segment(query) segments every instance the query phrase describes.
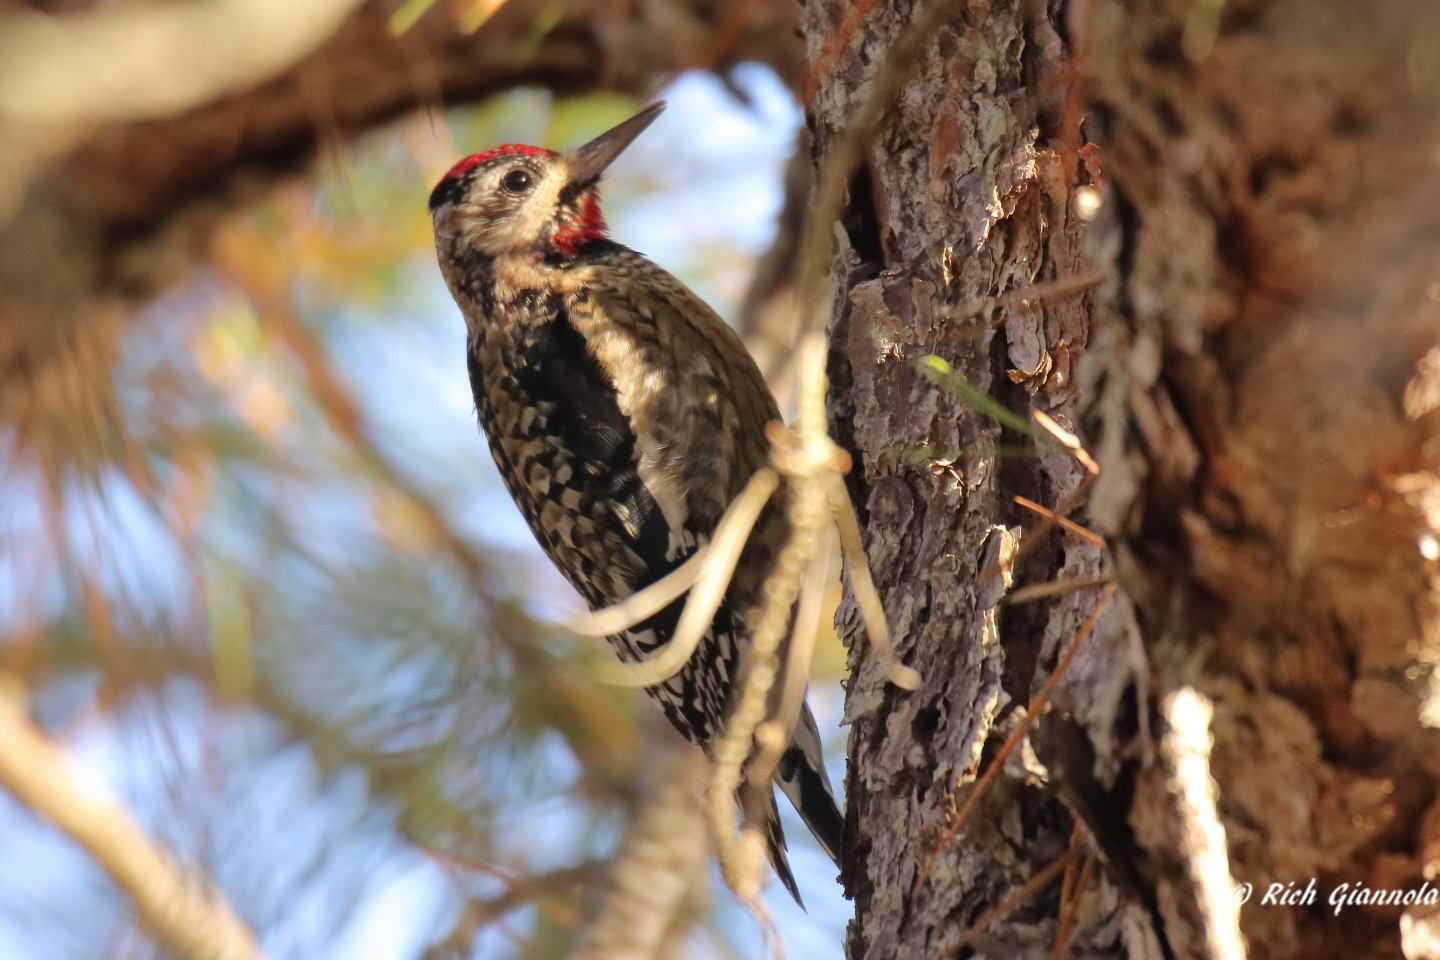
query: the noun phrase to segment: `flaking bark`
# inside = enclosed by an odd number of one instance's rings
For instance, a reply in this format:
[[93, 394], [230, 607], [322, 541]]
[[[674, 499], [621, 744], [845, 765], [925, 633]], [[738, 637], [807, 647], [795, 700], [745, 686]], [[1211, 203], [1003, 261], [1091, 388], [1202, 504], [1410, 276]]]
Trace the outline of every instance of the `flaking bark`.
[[[945, 308], [1090, 271], [1057, 144], [1068, 59], [1059, 29], [1043, 4], [976, 4], [934, 38], [852, 184], [842, 242], [832, 267], [838, 295], [831, 345], [835, 430], [857, 453], [852, 493], [868, 520], [870, 558], [905, 660], [926, 678], [922, 689], [907, 694], [887, 686], [864, 645], [853, 612], [842, 611], [842, 635], [851, 641], [849, 827], [844, 879], [857, 907], [848, 945], [851, 958], [946, 956], [975, 917], [1067, 849], [1071, 822], [1058, 800], [1005, 778], [978, 811], [963, 840], [941, 853], [931, 878], [912, 896], [919, 873], [935, 853], [995, 720], [1009, 706], [1026, 704], [1037, 663], [1048, 665], [1096, 603], [1095, 589], [1043, 605], [1000, 611], [1015, 534], [1029, 520], [1011, 500], [1015, 493], [1054, 506], [1080, 482], [1083, 470], [1073, 459], [1045, 446], [1038, 456], [1000, 457], [996, 451], [1029, 443], [931, 385], [917, 363], [936, 353], [972, 383], [1019, 411], [1042, 410], [1069, 424], [1075, 417], [1074, 361], [1090, 340], [1090, 295], [1011, 309], [1004, 330], [966, 337], [975, 325], [936, 318]], [[913, 14], [909, 4], [880, 4], [839, 56], [810, 108], [819, 159], [860, 104], [889, 44]], [[1014, 957], [1048, 950], [1058, 930], [1053, 889], [975, 943], [983, 952]], [[1012, 572], [1019, 584], [1100, 571], [1099, 548], [1055, 536]], [[813, 61], [844, 21], [844, 4], [808, 3], [802, 18]], [[1124, 637], [1124, 609], [1117, 606], [1101, 633]], [[1117, 938], [1112, 924], [1086, 939]]]
[[[867, 522], [872, 564], [903, 656], [927, 681], [912, 694], [885, 686], [851, 611], [842, 610], [842, 634], [851, 644], [848, 888], [856, 903], [849, 957], [945, 957], [974, 918], [1066, 849], [1073, 809], [1083, 813], [1110, 861], [1073, 956], [1153, 956], [1152, 912], [1176, 957], [1205, 956], [1202, 920], [1182, 854], [1155, 710], [1165, 692], [1191, 684], [1215, 701], [1213, 768], [1234, 878], [1258, 888], [1241, 917], [1251, 957], [1401, 956], [1400, 908], [1309, 909], [1261, 905], [1270, 882], [1415, 886], [1432, 870], [1438, 741], [1423, 723], [1435, 634], [1431, 579], [1415, 544], [1438, 513], [1432, 436], [1438, 363], [1420, 364], [1440, 325], [1440, 258], [1432, 238], [1440, 207], [1436, 159], [1440, 24], [1433, 3], [1097, 1], [1092, 4], [975, 2], [930, 44], [853, 182], [831, 274], [838, 294], [831, 332], [834, 429], [857, 456], [851, 491]], [[924, 885], [914, 886], [974, 775], [1096, 601], [1094, 589], [1023, 607], [998, 606], [1004, 577], [985, 577], [1011, 530], [1036, 524], [1010, 503], [1017, 493], [1053, 508], [1080, 481], [1080, 467], [1043, 446], [1013, 459], [995, 450], [1026, 443], [937, 390], [915, 367], [930, 352], [1017, 412], [1046, 411], [1085, 436], [1103, 471], [1078, 519], [1105, 534], [1121, 589], [1032, 739], [1064, 804], [1010, 767]], [[914, 7], [809, 0], [801, 17], [812, 64], [837, 47], [807, 107], [821, 164]], [[948, 340], [944, 308], [1098, 268], [1113, 278], [1093, 293], [1009, 308], [994, 336]], [[970, 945], [977, 956], [1048, 957], [1056, 938], [1057, 890], [1051, 887]], [[1101, 571], [1100, 549], [1055, 533], [1014, 569], [1016, 586]], [[1073, 191], [1088, 181], [1106, 200], [1093, 224], [1076, 219]], [[1423, 956], [1429, 921], [1418, 912], [1406, 921], [1407, 955]], [[1082, 141], [1074, 105], [1087, 108]]]
[[[1436, 795], [1437, 737], [1421, 723], [1435, 635], [1429, 572], [1417, 548], [1435, 485], [1434, 420], [1411, 378], [1440, 326], [1433, 284], [1440, 271], [1433, 231], [1440, 209], [1436, 159], [1440, 10], [1424, 2], [1287, 2], [1230, 3], [1216, 23], [1195, 22], [1190, 3], [1096, 3], [1093, 110], [1109, 173], [1120, 190], [1111, 206], [1125, 236], [1121, 281], [1102, 319], [1104, 347], [1095, 355], [1096, 388], [1124, 399], [1096, 413], [1103, 474], [1092, 505], [1093, 522], [1111, 539], [1163, 689], [1191, 683], [1215, 700], [1213, 768], [1235, 878], [1257, 888], [1241, 915], [1251, 958], [1400, 956], [1399, 908], [1308, 909], [1263, 904], [1269, 884], [1318, 880], [1322, 892], [1346, 882], [1402, 891], [1433, 869], [1423, 839]], [[1155, 866], [1161, 903], [1184, 903], [1188, 884], [1176, 861], [1164, 771], [1154, 767], [1141, 779], [1131, 820]], [[1177, 915], [1172, 940], [1198, 937]]]

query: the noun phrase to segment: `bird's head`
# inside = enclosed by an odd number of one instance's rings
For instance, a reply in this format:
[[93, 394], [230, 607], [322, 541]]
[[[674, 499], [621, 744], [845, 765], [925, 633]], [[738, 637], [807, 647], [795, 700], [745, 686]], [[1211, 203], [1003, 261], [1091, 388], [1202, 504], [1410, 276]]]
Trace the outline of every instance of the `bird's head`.
[[438, 239], [459, 243], [484, 256], [532, 255], [539, 259], [552, 255], [573, 255], [584, 242], [604, 237], [606, 228], [600, 208], [597, 186], [602, 173], [619, 155], [664, 109], [664, 102], [657, 102], [576, 150], [560, 152], [524, 145], [505, 145], [467, 157], [454, 165], [435, 187], [428, 202]]

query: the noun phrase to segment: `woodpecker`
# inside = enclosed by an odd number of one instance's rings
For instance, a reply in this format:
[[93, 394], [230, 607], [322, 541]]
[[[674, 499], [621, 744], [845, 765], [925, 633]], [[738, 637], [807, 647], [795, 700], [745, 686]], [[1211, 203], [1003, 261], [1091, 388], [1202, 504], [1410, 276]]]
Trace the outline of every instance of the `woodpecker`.
[[[467, 365], [479, 419], [500, 474], [544, 551], [593, 610], [611, 606], [673, 571], [706, 543], [730, 503], [769, 456], [765, 425], [782, 418], [758, 368], [735, 333], [696, 295], [652, 261], [608, 238], [597, 189], [603, 171], [665, 108], [660, 101], [574, 151], [557, 152], [526, 145], [505, 145], [462, 159], [438, 182], [429, 200], [441, 272], [467, 323]], [[735, 699], [750, 635], [747, 621], [789, 530], [782, 489], [755, 526], [720, 608], [696, 651], [677, 675], [647, 690], [677, 730], [711, 755]], [[817, 727], [807, 703], [774, 776], [830, 858], [838, 862], [843, 821], [826, 777]], [[637, 663], [670, 639], [683, 607], [684, 597], [609, 642], [623, 661]], [[767, 788], [769, 856], [778, 876], [798, 903], [802, 900], [789, 866], [773, 792]]]

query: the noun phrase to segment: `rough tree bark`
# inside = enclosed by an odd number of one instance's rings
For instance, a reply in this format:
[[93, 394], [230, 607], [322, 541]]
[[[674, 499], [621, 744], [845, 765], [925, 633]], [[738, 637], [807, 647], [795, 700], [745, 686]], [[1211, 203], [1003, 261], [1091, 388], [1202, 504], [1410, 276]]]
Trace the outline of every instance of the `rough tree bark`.
[[[900, 650], [927, 682], [913, 694], [887, 687], [863, 643], [853, 644], [847, 884], [858, 909], [848, 945], [852, 958], [951, 956], [963, 928], [1068, 846], [1072, 806], [1086, 813], [1112, 861], [1072, 956], [1140, 955], [1151, 896], [1176, 956], [1202, 956], [1203, 940], [1158, 751], [1160, 697], [1188, 683], [1216, 702], [1214, 767], [1236, 880], [1405, 887], [1438, 867], [1440, 752], [1427, 699], [1437, 640], [1430, 594], [1440, 526], [1433, 410], [1440, 404], [1440, 358], [1414, 366], [1440, 333], [1439, 22], [1429, 0], [973, 0], [928, 46], [853, 182], [832, 271], [838, 293], [830, 367], [836, 435], [857, 455], [852, 487]], [[219, 215], [310, 160], [321, 142], [350, 135], [423, 102], [468, 100], [519, 82], [635, 90], [704, 55], [726, 24], [726, 4], [577, 4], [517, 63], [541, 4], [513, 0], [475, 38], [459, 38], [438, 10], [398, 45], [384, 37], [385, 5], [365, 5], [326, 46], [273, 82], [180, 115], [103, 128], [28, 185], [20, 212], [0, 228], [0, 425], [51, 419], [62, 465], [85, 440], [108, 452], [103, 396], [123, 314], [194, 262]], [[906, 0], [804, 0], [801, 16], [813, 77], [804, 86], [816, 153], [823, 163], [917, 5]], [[1099, 598], [1092, 588], [1033, 605], [1002, 605], [1006, 579], [1018, 586], [1113, 569], [1123, 587], [1075, 662], [1035, 743], [1056, 790], [1027, 785], [1017, 762], [949, 847], [940, 844], [974, 777]], [[935, 388], [915, 363], [932, 352], [1016, 412], [1044, 411], [1085, 434], [1104, 469], [1078, 518], [1107, 535], [1109, 550], [1054, 532], [1012, 565], [1015, 531], [1035, 525], [1013, 494], [1055, 507], [1082, 481], [1081, 467], [1053, 447], [997, 457], [1028, 442]], [[1257, 892], [1241, 916], [1253, 957], [1401, 956], [1398, 908], [1264, 907]], [[1056, 936], [1057, 891], [1052, 886], [968, 947], [985, 956], [1048, 956]], [[978, 337], [944, 310], [1098, 268], [1113, 275], [1099, 290], [997, 308], [1004, 327]], [[788, 3], [742, 5], [757, 16], [721, 56], [793, 68]], [[1074, 189], [1104, 172], [1104, 206], [1089, 226], [1075, 217]], [[1408, 956], [1421, 956], [1438, 935], [1418, 911], [1402, 924]], [[1089, 105], [1085, 135], [1100, 151], [1080, 155], [1079, 106]], [[847, 611], [841, 631], [857, 639], [859, 618]]]
[[[841, 633], [851, 642], [848, 888], [856, 905], [849, 957], [949, 957], [974, 919], [1066, 850], [1077, 809], [1109, 859], [1071, 956], [1154, 956], [1152, 913], [1176, 957], [1208, 955], [1159, 744], [1161, 697], [1190, 684], [1215, 701], [1213, 770], [1235, 878], [1259, 888], [1241, 915], [1251, 957], [1401, 956], [1400, 908], [1279, 907], [1260, 903], [1268, 883], [1413, 887], [1432, 871], [1438, 738], [1421, 723], [1435, 633], [1420, 539], [1435, 504], [1435, 362], [1408, 386], [1440, 323], [1437, 8], [1421, 1], [974, 0], [929, 43], [853, 180], [831, 270], [838, 297], [830, 331], [833, 429], [857, 457], [851, 486], [901, 655], [926, 678], [913, 694], [886, 686], [851, 610], [842, 608]], [[1017, 412], [1043, 411], [1088, 438], [1102, 474], [1076, 517], [1107, 536], [1108, 551], [1055, 531], [1013, 564], [1014, 586], [1112, 571], [1121, 584], [1030, 740], [1049, 773], [1013, 760], [953, 845], [941, 842], [974, 782], [1100, 596], [1096, 587], [1021, 606], [1001, 602], [1014, 531], [1038, 524], [1012, 502], [1017, 494], [1054, 508], [1075, 491], [1083, 472], [1073, 460], [1018, 436], [937, 389], [916, 364], [930, 353]], [[812, 70], [807, 112], [821, 165], [865, 98], [895, 38], [922, 5], [807, 0], [801, 14]], [[1050, 957], [1058, 930], [1058, 883], [960, 950], [960, 956]], [[999, 307], [993, 333], [943, 316], [947, 308], [1100, 269], [1110, 277], [1098, 290]], [[1093, 224], [1076, 216], [1075, 189], [1089, 182], [1106, 200]], [[1411, 957], [1430, 930], [1419, 913], [1404, 922]]]
[[[1412, 378], [1440, 326], [1440, 255], [1434, 240], [1439, 213], [1440, 10], [1432, 2], [1282, 2], [1233, 3], [1213, 26], [1197, 20], [1187, 4], [1098, 3], [1092, 72], [1108, 167], [1125, 195], [1114, 207], [1127, 226], [1122, 271], [1096, 367], [1122, 402], [1096, 418], [1106, 472], [1091, 510], [1095, 525], [1112, 538], [1127, 591], [1135, 600], [1162, 689], [1192, 682], [1216, 701], [1214, 765], [1236, 878], [1263, 890], [1273, 881], [1404, 889], [1432, 873], [1438, 736], [1422, 722], [1436, 635], [1426, 567], [1417, 546], [1435, 487], [1433, 382]], [[1252, 956], [1399, 956], [1398, 908], [1268, 907], [1255, 895], [1241, 917]], [[1183, 896], [1169, 841], [1162, 771], [1143, 776], [1131, 820], [1157, 866], [1162, 898]], [[1432, 956], [1413, 936], [1408, 954]]]

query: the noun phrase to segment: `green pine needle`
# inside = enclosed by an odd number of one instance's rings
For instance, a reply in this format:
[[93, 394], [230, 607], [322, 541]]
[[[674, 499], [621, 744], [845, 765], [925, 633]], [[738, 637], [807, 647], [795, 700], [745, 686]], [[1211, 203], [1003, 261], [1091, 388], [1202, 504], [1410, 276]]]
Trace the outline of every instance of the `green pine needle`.
[[973, 384], [941, 357], [929, 354], [918, 361], [918, 368], [935, 386], [958, 399], [963, 403], [1007, 427], [1032, 437], [1034, 432], [1028, 420], [1008, 408]]

